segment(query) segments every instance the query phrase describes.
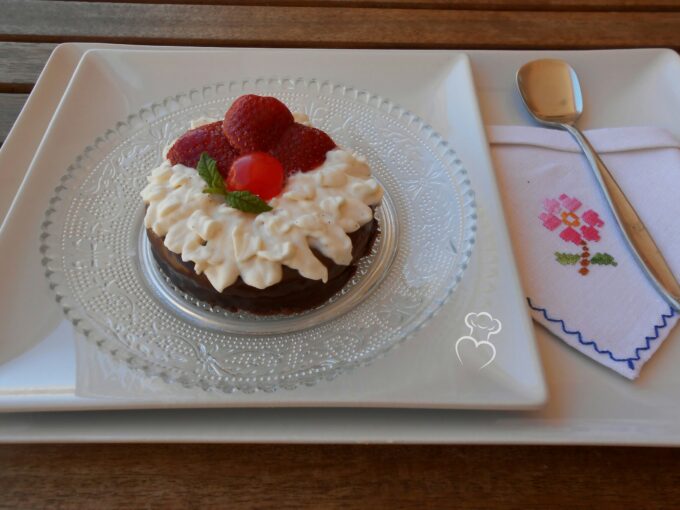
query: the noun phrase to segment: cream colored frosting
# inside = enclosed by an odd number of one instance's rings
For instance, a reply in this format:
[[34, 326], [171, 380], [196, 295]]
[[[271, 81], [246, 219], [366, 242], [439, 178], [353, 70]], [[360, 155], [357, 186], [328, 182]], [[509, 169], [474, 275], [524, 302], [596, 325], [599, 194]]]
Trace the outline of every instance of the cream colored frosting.
[[313, 255], [312, 247], [339, 265], [348, 265], [352, 259], [352, 244], [348, 234], [373, 220], [372, 207], [380, 202], [384, 190], [373, 177], [364, 158], [342, 149], [328, 151], [325, 163], [313, 171], [289, 176], [281, 194], [269, 201], [272, 211], [255, 215], [227, 207], [222, 197], [203, 193], [205, 183], [195, 169], [165, 161], [151, 172], [147, 186], [140, 192], [146, 205], [145, 226], [164, 239], [165, 246], [171, 251], [181, 255], [183, 261], [193, 261], [197, 274], [204, 274], [219, 293], [241, 277], [246, 284], [262, 290], [281, 281], [283, 264], [296, 270], [308, 279], [327, 281], [327, 268]]

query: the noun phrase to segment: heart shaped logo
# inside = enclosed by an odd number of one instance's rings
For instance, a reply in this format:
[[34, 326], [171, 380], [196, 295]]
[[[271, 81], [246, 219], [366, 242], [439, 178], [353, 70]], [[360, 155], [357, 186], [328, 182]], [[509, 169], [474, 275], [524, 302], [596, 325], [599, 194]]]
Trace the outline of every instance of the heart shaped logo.
[[[500, 332], [502, 328], [500, 320], [493, 318], [488, 312], [471, 312], [466, 315], [464, 321], [469, 330], [468, 334], [461, 337], [455, 342], [455, 351], [460, 363], [464, 365], [461, 353], [465, 352], [469, 353], [477, 351], [474, 356], [477, 361], [480, 358], [487, 361], [479, 367], [479, 371], [484, 368], [494, 361], [496, 354], [496, 348], [489, 340], [490, 337]], [[472, 344], [464, 349], [461, 347], [467, 344]]]
[[455, 350], [457, 357], [461, 364], [464, 364], [461, 356], [461, 352], [469, 352], [468, 349], [463, 350], [463, 346], [467, 343], [472, 344], [476, 350], [480, 352], [481, 359], [488, 358], [486, 362], [479, 367], [479, 371], [484, 368], [494, 361], [496, 354], [496, 347], [490, 342], [485, 340], [479, 341], [470, 336], [466, 335], [461, 337], [456, 341]]

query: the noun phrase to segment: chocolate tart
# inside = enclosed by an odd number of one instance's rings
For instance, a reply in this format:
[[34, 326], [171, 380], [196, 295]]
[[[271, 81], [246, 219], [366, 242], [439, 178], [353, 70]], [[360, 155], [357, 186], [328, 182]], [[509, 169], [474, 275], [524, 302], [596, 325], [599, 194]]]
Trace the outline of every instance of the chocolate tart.
[[241, 310], [261, 315], [290, 314], [307, 310], [319, 306], [340, 290], [354, 275], [359, 260], [370, 252], [375, 239], [380, 232], [376, 218], [353, 233], [348, 234], [352, 242], [352, 263], [347, 266], [338, 265], [316, 250], [312, 250], [314, 254], [328, 269], [328, 281], [311, 280], [300, 275], [298, 271], [283, 265], [282, 270], [282, 281], [265, 289], [257, 289], [246, 284], [240, 277], [231, 285], [220, 292], [214, 288], [205, 275], [196, 274], [193, 262], [184, 262], [179, 255], [166, 248], [161, 237], [157, 236], [152, 230], [146, 229], [153, 256], [163, 272], [175, 286], [195, 298], [234, 312]]

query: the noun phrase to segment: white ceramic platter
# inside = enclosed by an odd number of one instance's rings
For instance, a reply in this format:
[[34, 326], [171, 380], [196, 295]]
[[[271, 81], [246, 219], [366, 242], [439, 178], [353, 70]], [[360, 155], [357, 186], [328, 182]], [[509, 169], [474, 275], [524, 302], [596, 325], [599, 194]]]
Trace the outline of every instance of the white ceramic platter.
[[[545, 391], [533, 336], [515, 268], [495, 184], [467, 57], [457, 52], [332, 52], [309, 50], [148, 50], [94, 49], [85, 53], [75, 70], [0, 233], [0, 246], [7, 262], [0, 273], [10, 285], [2, 286], [0, 300], [8, 304], [0, 310], [0, 335], [4, 340], [0, 359], [10, 360], [0, 366], [0, 408], [5, 411], [38, 410], [256, 406], [327, 406], [515, 409], [535, 407], [545, 401]], [[207, 84], [266, 76], [289, 76], [345, 83], [392, 98], [430, 123], [456, 146], [461, 145], [460, 156], [469, 171], [479, 210], [478, 235], [471, 263], [454, 295], [435, 318], [399, 348], [372, 364], [329, 381], [292, 391], [222, 394], [171, 386], [114, 365], [86, 347], [78, 349], [77, 385], [74, 380], [73, 346], [78, 337], [59, 312], [40, 269], [39, 232], [43, 211], [66, 168], [93, 139], [146, 105]], [[469, 312], [489, 312], [503, 323], [503, 329], [494, 339], [496, 354], [493, 363], [480, 370], [488, 359], [488, 351], [467, 341], [456, 356], [456, 340], [469, 332], [464, 319]], [[456, 129], [472, 137], [464, 143], [455, 141]], [[35, 355], [52, 345], [49, 358]], [[56, 384], [55, 372], [63, 374], [62, 385]], [[35, 316], [35, 309], [42, 310], [38, 321]]]
[[[0, 416], [0, 438], [6, 441], [195, 441], [486, 443], [624, 444], [631, 445], [680, 445], [680, 411], [677, 398], [680, 376], [674, 366], [680, 361], [680, 332], [676, 329], [636, 383], [630, 383], [577, 354], [537, 326], [539, 353], [544, 364], [550, 397], [548, 405], [535, 412], [381, 409], [225, 409], [68, 413], [19, 413]], [[515, 52], [469, 51], [484, 120], [488, 123], [530, 124], [513, 89], [515, 70], [523, 63], [534, 58], [557, 57], [568, 59], [576, 68], [586, 91], [586, 113], [581, 124], [582, 128], [647, 124], [667, 127], [680, 136], [677, 120], [680, 116], [680, 58], [669, 50], [621, 50], [581, 52]], [[64, 407], [73, 404], [74, 364], [72, 348], [64, 358], [63, 346], [54, 339], [43, 342], [32, 353], [13, 360], [12, 371], [0, 366], [0, 388], [13, 384], [12, 395], [48, 406]], [[63, 82], [64, 65], [75, 60], [88, 48], [101, 45], [65, 45], [52, 57], [61, 63], [45, 71], [46, 84]], [[474, 151], [464, 152], [474, 145], [475, 134], [453, 126], [449, 132], [470, 169], [476, 164], [488, 164], [487, 158], [474, 159]], [[53, 372], [37, 379], [33, 359], [46, 360], [66, 358]], [[45, 129], [38, 121], [34, 129], [21, 125], [24, 140], [36, 147]], [[397, 52], [357, 52], [389, 55], [446, 54], [451, 52]], [[460, 102], [451, 97], [451, 118], [455, 120]], [[55, 106], [46, 99], [40, 104], [50, 112]], [[27, 167], [29, 160], [13, 159], [20, 168]], [[9, 151], [0, 154], [0, 163], [5, 167]], [[406, 103], [404, 98], [391, 94], [393, 100]], [[444, 133], [441, 123], [433, 126]]]

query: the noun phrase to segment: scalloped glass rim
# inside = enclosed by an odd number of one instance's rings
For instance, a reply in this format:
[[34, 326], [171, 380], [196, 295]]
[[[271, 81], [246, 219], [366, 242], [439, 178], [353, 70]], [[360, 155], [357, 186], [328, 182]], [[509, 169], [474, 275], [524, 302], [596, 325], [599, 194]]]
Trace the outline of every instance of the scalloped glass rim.
[[[312, 79], [262, 78], [221, 83], [169, 97], [140, 110], [99, 137], [79, 155], [61, 179], [49, 204], [42, 227], [40, 252], [46, 275], [66, 316], [84, 336], [133, 368], [144, 371], [148, 376], [158, 376], [167, 382], [176, 382], [186, 386], [225, 391], [273, 391], [278, 388], [293, 389], [301, 384], [310, 385], [321, 379], [330, 379], [349, 369], [370, 363], [413, 334], [438, 312], [457, 287], [468, 264], [474, 243], [476, 227], [476, 212], [473, 193], [467, 173], [453, 149], [428, 125], [415, 115], [386, 99], [362, 90]], [[245, 371], [231, 373], [218, 363], [211, 366], [215, 358], [202, 341], [189, 347], [181, 345], [183, 364], [189, 356], [197, 368], [188, 371], [184, 365], [175, 363], [177, 356], [157, 345], [129, 348], [130, 333], [109, 317], [95, 317], [87, 312], [72, 294], [64, 261], [66, 245], [59, 221], [63, 219], [67, 206], [63, 196], [78, 192], [72, 181], [82, 178], [88, 168], [98, 169], [122, 145], [153, 128], [154, 124], [195, 107], [218, 101], [227, 102], [242, 93], [259, 93], [280, 96], [296, 93], [307, 100], [306, 94], [319, 100], [323, 111], [323, 99], [350, 101], [420, 137], [419, 142], [427, 147], [437, 161], [441, 161], [442, 169], [429, 169], [450, 179], [458, 201], [459, 239], [445, 239], [455, 257], [449, 277], [424, 306], [409, 309], [410, 302], [391, 301], [384, 309], [398, 312], [398, 325], [377, 332], [387, 337], [369, 344], [369, 332], [364, 332], [362, 349], [354, 348], [359, 333], [348, 331], [348, 342], [336, 342], [340, 335], [335, 333], [327, 343], [333, 344], [311, 361], [305, 359], [306, 366], [274, 370], [253, 365], [253, 359]], [[408, 275], [405, 268], [401, 279], [418, 280], [419, 276]], [[415, 282], [413, 288], [426, 288], [430, 283]], [[250, 347], [251, 357], [260, 355], [256, 347]], [[391, 316], [374, 326], [389, 323]], [[61, 242], [53, 244], [49, 241], [56, 238]], [[373, 329], [370, 339], [376, 337]], [[88, 194], [80, 192], [79, 198]]]

